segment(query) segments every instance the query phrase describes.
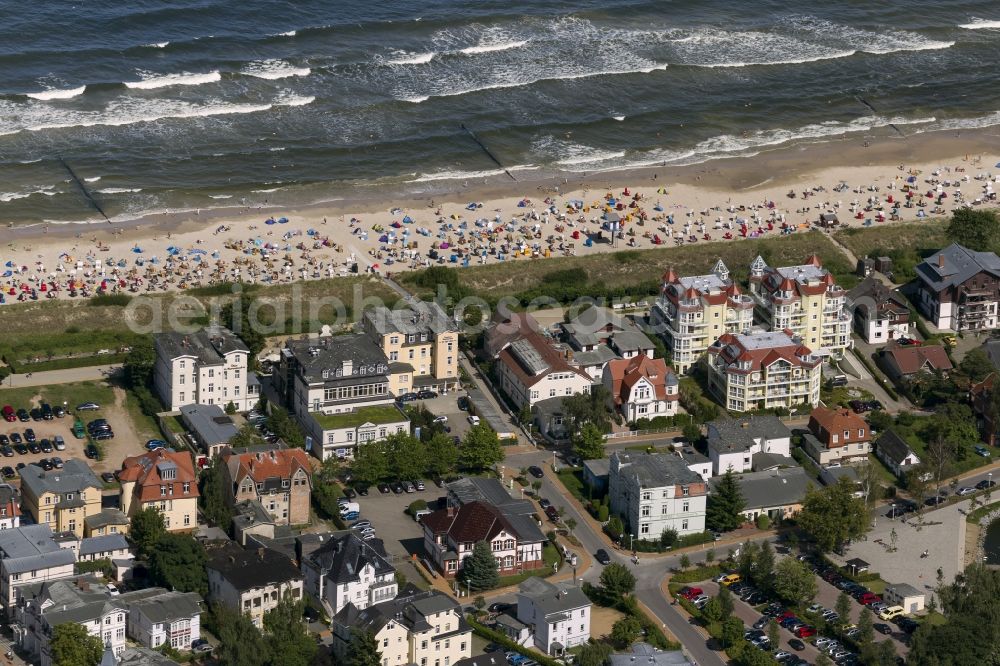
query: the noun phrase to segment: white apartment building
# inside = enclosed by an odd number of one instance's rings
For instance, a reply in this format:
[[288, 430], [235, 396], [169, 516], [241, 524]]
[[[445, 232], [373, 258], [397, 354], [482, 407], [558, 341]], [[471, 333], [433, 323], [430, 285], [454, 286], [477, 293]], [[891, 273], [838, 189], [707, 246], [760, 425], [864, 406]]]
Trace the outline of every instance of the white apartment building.
[[213, 552], [206, 566], [209, 586], [208, 601], [219, 603], [249, 616], [256, 627], [263, 628], [263, 614], [273, 609], [286, 594], [297, 600], [303, 597], [303, 580], [299, 571], [288, 557], [267, 548], [245, 549], [232, 544]]
[[193, 642], [200, 639], [200, 616], [202, 612], [201, 596], [192, 592], [187, 593], [168, 591], [162, 588], [151, 588], [122, 595], [128, 607], [127, 626], [127, 635], [144, 647], [156, 648], [166, 643], [172, 648], [181, 651], [190, 650]]
[[797, 339], [783, 332], [759, 332], [748, 334], [725, 334], [708, 349], [707, 368], [709, 390], [728, 411], [741, 412], [769, 408], [789, 409], [807, 403], [814, 408], [820, 401], [821, 359]]
[[334, 616], [332, 624], [333, 636], [332, 649], [336, 659], [343, 661], [354, 631], [365, 631], [372, 633], [376, 640], [383, 666], [452, 666], [459, 660], [470, 656], [472, 630], [463, 617], [460, 605], [448, 596], [436, 590], [407, 594], [360, 610], [350, 603]]
[[71, 577], [74, 573], [76, 555], [72, 546], [63, 548], [54, 540], [51, 528], [45, 524], [35, 524], [0, 531], [0, 602], [8, 620], [12, 618], [14, 606], [21, 597], [21, 588], [30, 584]]
[[611, 512], [621, 517], [626, 527], [625, 543], [631, 534], [635, 539], [657, 540], [666, 529], [673, 529], [680, 535], [704, 531], [708, 488], [706, 482], [679, 457], [673, 454], [652, 454], [616, 451], [610, 457], [608, 484]]
[[126, 647], [127, 605], [120, 597], [112, 596], [99, 577], [88, 575], [49, 583], [37, 583], [24, 587], [24, 603], [16, 610], [16, 620], [12, 625], [15, 640], [22, 649], [44, 666], [53, 666], [50, 645], [53, 629], [62, 624], [73, 622], [82, 625], [89, 635], [96, 637], [118, 657]]
[[521, 330], [522, 337], [508, 344], [497, 356], [496, 370], [500, 388], [519, 406], [530, 406], [541, 400], [572, 395], [578, 393], [589, 393], [593, 380], [583, 370], [568, 363], [570, 351], [561, 353], [542, 335], [532, 330]]
[[759, 255], [750, 266], [750, 290], [762, 319], [771, 332], [789, 331], [811, 349], [822, 355], [841, 352], [852, 347], [851, 329], [852, 317], [846, 308], [846, 291], [838, 285], [830, 272], [823, 268], [818, 255], [811, 255], [803, 265], [775, 268], [769, 267]]
[[332, 535], [329, 540], [302, 560], [305, 593], [322, 606], [331, 617], [337, 614], [348, 604], [352, 604], [359, 610], [394, 598], [398, 591], [394, 568], [387, 561], [381, 542], [365, 541], [357, 534], [351, 532]]
[[223, 408], [231, 402], [242, 412], [251, 409], [259, 399], [259, 384], [249, 375], [249, 348], [228, 329], [214, 325], [192, 334], [165, 332], [154, 335], [156, 359], [154, 370], [154, 387], [169, 411], [176, 411], [183, 405], [194, 404], [217, 405]]
[[517, 597], [517, 620], [527, 626], [533, 635], [534, 647], [546, 654], [555, 656], [562, 655], [567, 649], [588, 643], [590, 636], [591, 612], [591, 602], [579, 587], [569, 582], [554, 584], [537, 577], [531, 577], [521, 583]]
[[741, 333], [750, 330], [753, 324], [754, 301], [750, 296], [743, 294], [738, 285], [731, 279], [729, 270], [720, 259], [708, 275], [680, 277], [671, 269], [663, 275], [661, 291], [649, 314], [655, 331], [661, 335], [671, 353], [671, 365], [680, 373], [687, 373], [704, 355], [713, 342], [725, 333]]
[[753, 416], [749, 418], [715, 420], [707, 424], [707, 448], [712, 467], [712, 475], [717, 476], [729, 471], [738, 474], [751, 471], [754, 467], [754, 455], [761, 454], [786, 458], [790, 456], [792, 432], [777, 417], [767, 414]]
[[679, 403], [679, 382], [673, 371], [668, 367], [663, 359], [651, 359], [642, 354], [629, 359], [612, 360], [604, 367], [603, 384], [609, 391], [613, 407], [628, 421], [659, 416], [673, 416], [677, 414]]

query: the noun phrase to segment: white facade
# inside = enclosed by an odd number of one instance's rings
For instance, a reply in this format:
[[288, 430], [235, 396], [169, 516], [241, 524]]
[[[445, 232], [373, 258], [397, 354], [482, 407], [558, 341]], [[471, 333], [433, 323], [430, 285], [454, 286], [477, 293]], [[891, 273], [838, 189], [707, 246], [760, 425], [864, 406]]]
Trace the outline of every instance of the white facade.
[[675, 530], [679, 536], [704, 531], [708, 490], [705, 481], [682, 460], [673, 454], [636, 454], [629, 452], [616, 452], [611, 455], [609, 473], [610, 512], [621, 517], [626, 526], [626, 541], [631, 533], [636, 539], [657, 540], [665, 530]]
[[[717, 476], [729, 471], [739, 474], [751, 471], [753, 466], [753, 456], [759, 452], [788, 457], [791, 449], [791, 432], [786, 430], [779, 435], [741, 433], [739, 440], [730, 433], [720, 432], [714, 422], [708, 424], [708, 452], [712, 465], [712, 475]], [[754, 423], [750, 420], [747, 427], [752, 428]]]
[[575, 646], [586, 644], [590, 639], [591, 616], [591, 603], [578, 587], [565, 585], [556, 585], [542, 579], [530, 579], [521, 585], [517, 600], [516, 619], [528, 627], [533, 638], [534, 647], [547, 655], [558, 655]]
[[302, 560], [305, 593], [314, 600], [322, 605], [331, 617], [339, 612], [350, 603], [360, 610], [394, 598], [398, 592], [395, 570], [356, 535], [344, 537], [333, 537], [332, 545], [325, 546]]
[[622, 402], [621, 411], [627, 421], [633, 421], [644, 418], [652, 419], [658, 416], [673, 416], [677, 414], [679, 402], [678, 384], [667, 384], [664, 388], [666, 392], [666, 399], [657, 399], [655, 388], [647, 378], [640, 378], [630, 389], [626, 399]]
[[192, 643], [200, 639], [200, 612], [187, 614], [175, 617], [152, 617], [146, 613], [141, 605], [131, 605], [129, 609], [127, 630], [130, 637], [145, 647], [156, 648], [167, 642], [174, 649], [182, 651], [190, 650]]
[[582, 370], [578, 371], [568, 369], [557, 372], [550, 372], [540, 378], [531, 377], [532, 382], [525, 381], [524, 377], [505, 363], [501, 362], [497, 364], [500, 386], [507, 394], [513, 400], [520, 406], [530, 406], [541, 400], [553, 397], [564, 397], [579, 393], [588, 393], [593, 382], [590, 377], [584, 374]]
[[249, 381], [249, 352], [239, 339], [226, 329], [207, 329], [188, 336], [170, 333], [159, 334], [155, 340], [156, 362], [154, 368], [154, 387], [169, 411], [177, 411], [182, 405], [195, 404], [219, 405], [223, 408], [231, 402], [241, 411], [247, 411], [255, 405], [259, 398], [255, 388], [251, 391]]

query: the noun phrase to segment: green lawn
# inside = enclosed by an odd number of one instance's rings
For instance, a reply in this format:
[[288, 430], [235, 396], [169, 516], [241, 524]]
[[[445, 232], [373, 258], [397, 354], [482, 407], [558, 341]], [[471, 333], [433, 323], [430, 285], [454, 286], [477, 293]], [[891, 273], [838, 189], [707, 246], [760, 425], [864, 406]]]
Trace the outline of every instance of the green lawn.
[[[45, 401], [52, 406], [65, 404], [70, 411], [77, 405], [84, 402], [96, 402], [102, 405], [114, 404], [114, 395], [111, 387], [101, 382], [88, 381], [83, 382], [36, 387], [12, 388], [0, 389], [0, 405], [10, 405], [16, 408], [29, 408]], [[35, 396], [40, 396], [39, 401], [34, 400]]]
[[553, 564], [558, 563], [562, 567], [562, 557], [556, 546], [551, 543], [546, 543], [543, 549], [543, 557], [544, 565], [540, 568], [522, 572], [523, 573], [501, 577], [497, 587], [500, 588], [519, 584], [530, 577], [545, 577], [553, 574]]
[[843, 386], [830, 389], [821, 388], [821, 399], [827, 407], [834, 408], [838, 406], [842, 406], [846, 407], [851, 400], [871, 400], [875, 398], [869, 391], [860, 388], [848, 386]]
[[378, 405], [359, 408], [355, 411], [336, 414], [325, 414], [318, 412], [310, 412], [324, 430], [355, 427], [368, 422], [376, 424], [395, 423], [407, 419], [395, 405]]

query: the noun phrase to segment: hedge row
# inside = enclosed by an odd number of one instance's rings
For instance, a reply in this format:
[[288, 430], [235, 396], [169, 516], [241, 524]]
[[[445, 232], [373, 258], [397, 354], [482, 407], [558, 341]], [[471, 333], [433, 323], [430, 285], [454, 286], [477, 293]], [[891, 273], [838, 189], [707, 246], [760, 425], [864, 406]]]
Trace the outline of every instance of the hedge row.
[[525, 655], [536, 661], [542, 666], [563, 666], [562, 663], [550, 657], [544, 655], [536, 650], [519, 645], [504, 634], [488, 627], [480, 623], [470, 615], [466, 615], [466, 619], [475, 633], [485, 639], [498, 644], [509, 650]]
[[685, 584], [717, 578], [721, 573], [721, 566], [717, 564], [712, 565], [705, 565], [677, 573], [671, 576], [671, 582]]

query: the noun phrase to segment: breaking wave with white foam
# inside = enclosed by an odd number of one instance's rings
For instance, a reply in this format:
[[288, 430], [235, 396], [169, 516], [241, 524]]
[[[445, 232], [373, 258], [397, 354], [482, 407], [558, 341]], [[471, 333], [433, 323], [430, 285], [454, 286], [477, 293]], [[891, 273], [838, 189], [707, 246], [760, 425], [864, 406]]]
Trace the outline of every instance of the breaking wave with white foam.
[[129, 88], [147, 90], [173, 86], [192, 86], [221, 81], [221, 73], [217, 70], [205, 73], [186, 73], [162, 75], [150, 75], [138, 81], [128, 81], [123, 84]]

